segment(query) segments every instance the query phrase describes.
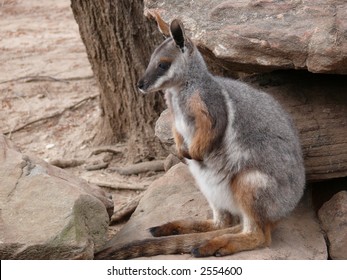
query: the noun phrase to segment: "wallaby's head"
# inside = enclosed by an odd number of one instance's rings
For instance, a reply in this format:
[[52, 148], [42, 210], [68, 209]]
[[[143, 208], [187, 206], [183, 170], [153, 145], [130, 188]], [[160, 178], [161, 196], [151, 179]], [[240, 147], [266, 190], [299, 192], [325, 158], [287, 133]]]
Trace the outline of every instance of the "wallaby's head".
[[148, 66], [143, 77], [139, 81], [137, 85], [139, 89], [142, 93], [147, 93], [166, 89], [182, 83], [186, 74], [189, 61], [195, 48], [191, 40], [187, 37], [186, 37], [183, 25], [179, 20], [176, 19], [171, 22], [170, 26], [166, 26], [168, 30], [164, 31], [159, 27], [164, 35], [171, 35], [163, 43], [156, 48], [152, 55]]

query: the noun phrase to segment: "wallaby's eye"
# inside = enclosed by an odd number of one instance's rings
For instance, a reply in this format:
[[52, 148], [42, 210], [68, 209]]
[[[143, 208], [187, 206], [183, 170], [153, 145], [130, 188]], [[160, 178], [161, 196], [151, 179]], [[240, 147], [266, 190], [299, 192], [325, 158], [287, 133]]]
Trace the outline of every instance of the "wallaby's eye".
[[160, 62], [158, 65], [158, 66], [161, 70], [165, 70], [169, 69], [169, 68], [171, 64], [168, 62]]

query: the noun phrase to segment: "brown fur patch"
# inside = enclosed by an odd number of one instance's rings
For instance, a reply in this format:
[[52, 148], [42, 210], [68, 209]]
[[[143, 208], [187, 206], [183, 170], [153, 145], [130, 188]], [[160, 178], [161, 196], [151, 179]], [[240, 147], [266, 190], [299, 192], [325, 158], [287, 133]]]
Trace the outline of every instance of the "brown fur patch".
[[[253, 171], [247, 170], [239, 173], [235, 176], [231, 183], [231, 188], [234, 197], [239, 206], [244, 212], [248, 217], [251, 224], [252, 231], [261, 231], [264, 236], [266, 245], [270, 245], [271, 241], [271, 232], [274, 224], [269, 221], [264, 221], [260, 219], [260, 214], [256, 210], [254, 203], [257, 199], [256, 195], [256, 191], [258, 186], [256, 181], [252, 181], [252, 185], [247, 177]], [[261, 182], [258, 183], [261, 184]]]
[[189, 102], [189, 108], [191, 112], [195, 119], [195, 133], [193, 137], [192, 142], [189, 148], [189, 153], [192, 158], [199, 161], [202, 161], [205, 154], [210, 150], [214, 137], [214, 133], [212, 129], [212, 120], [205, 103], [202, 100], [198, 91], [197, 90], [191, 98]]
[[233, 179], [231, 183], [231, 189], [234, 197], [238, 204], [249, 217], [252, 222], [253, 220], [256, 225], [258, 221], [258, 216], [256, 212], [255, 211], [253, 202], [255, 201], [255, 194], [256, 186], [250, 185], [249, 184], [248, 179], [247, 181], [246, 176], [248, 176], [250, 172], [248, 171], [243, 171], [239, 173], [233, 178]]
[[160, 62], [166, 63], [164, 62], [168, 63], [172, 63], [173, 59], [169, 57], [161, 57], [160, 60]]

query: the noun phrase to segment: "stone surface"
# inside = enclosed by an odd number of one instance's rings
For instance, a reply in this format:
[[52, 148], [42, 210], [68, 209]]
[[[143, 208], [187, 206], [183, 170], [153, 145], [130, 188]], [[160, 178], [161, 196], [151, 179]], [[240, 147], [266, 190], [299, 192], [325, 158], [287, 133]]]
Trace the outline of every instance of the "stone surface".
[[[107, 243], [105, 247], [122, 244], [137, 240], [152, 238], [147, 229], [173, 220], [186, 218], [201, 219], [206, 219], [211, 217], [211, 211], [204, 197], [196, 187], [193, 179], [186, 165], [180, 163], [171, 168], [163, 177], [155, 181], [145, 193], [136, 210], [129, 221], [113, 239]], [[313, 211], [303, 201], [290, 217], [280, 222], [273, 234], [273, 242], [270, 248], [266, 248], [257, 250], [239, 253], [231, 256], [227, 256], [219, 259], [327, 259], [326, 245]], [[194, 259], [189, 254], [177, 255], [156, 256], [142, 259]], [[216, 259], [214, 256], [208, 259]]]
[[164, 163], [164, 169], [166, 173], [169, 169], [170, 169], [177, 164], [181, 162], [181, 161], [177, 156], [173, 154], [169, 154], [165, 160]]
[[342, 259], [347, 260], [347, 191], [341, 191], [336, 194], [319, 209], [318, 215], [323, 229], [326, 233], [328, 240], [329, 250], [329, 254], [332, 259]]
[[[272, 95], [284, 108], [291, 115], [300, 134], [300, 138], [304, 155], [307, 180], [312, 181], [343, 177], [347, 177], [347, 130], [345, 129], [347, 122], [347, 98], [342, 94], [347, 92], [347, 85], [345, 77], [334, 75], [323, 75], [313, 74], [302, 71], [279, 71], [277, 72], [258, 75], [249, 78], [246, 82]], [[167, 113], [164, 111], [159, 119], [161, 130], [158, 130], [156, 135], [163, 141], [173, 141], [171, 130], [171, 124], [164, 124], [164, 122], [171, 122], [171, 119], [167, 117]]]
[[174, 140], [172, 134], [172, 126], [171, 128], [172, 119], [171, 112], [170, 114], [169, 110], [164, 110], [161, 114], [156, 123], [155, 128], [155, 135], [159, 138], [161, 142], [165, 144], [170, 145], [174, 144]]
[[109, 218], [107, 211], [112, 212], [113, 203], [103, 192], [61, 169], [51, 166], [45, 162], [30, 156], [22, 155], [7, 138], [0, 136], [0, 259], [93, 259], [94, 250], [103, 245], [108, 224]]
[[148, 9], [157, 9], [163, 18], [169, 22], [174, 18], [180, 17], [188, 30], [188, 34], [199, 43], [207, 56], [213, 56], [223, 67], [233, 71], [255, 72], [264, 71], [270, 71], [276, 69], [306, 69], [311, 72], [320, 73], [330, 73], [347, 74], [347, 2], [343, 0], [325, 0], [307, 1], [295, 0], [291, 1], [271, 0], [239, 0], [235, 1], [215, 0], [203, 0], [199, 1], [183, 0], [148, 0], [144, 2]]

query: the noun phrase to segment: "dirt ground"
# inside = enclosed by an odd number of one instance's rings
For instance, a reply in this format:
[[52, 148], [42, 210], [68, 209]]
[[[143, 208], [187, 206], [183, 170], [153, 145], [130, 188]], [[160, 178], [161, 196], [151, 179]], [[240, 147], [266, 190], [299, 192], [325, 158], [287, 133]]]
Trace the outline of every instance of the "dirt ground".
[[[49, 162], [60, 160], [75, 159], [85, 163], [68, 170], [90, 182], [111, 186], [104, 189], [112, 194], [116, 211], [140, 195], [147, 186], [161, 174], [157, 173], [149, 173], [142, 175], [122, 176], [114, 172], [109, 172], [110, 168], [124, 165], [124, 155], [126, 149], [121, 145], [113, 148], [120, 149], [122, 153], [118, 154], [104, 152], [97, 155], [91, 155], [98, 147], [93, 147], [93, 140], [97, 132], [99, 113], [99, 97], [98, 88], [95, 80], [71, 10], [69, 0], [56, 1], [52, 0], [0, 0], [0, 107], [0, 131], [14, 141], [22, 152], [33, 154]], [[91, 171], [85, 169], [99, 163], [109, 162], [108, 168]], [[110, 237], [119, 230], [121, 224], [110, 228]], [[115, 190], [114, 187], [126, 188], [129, 186], [140, 190]]]

